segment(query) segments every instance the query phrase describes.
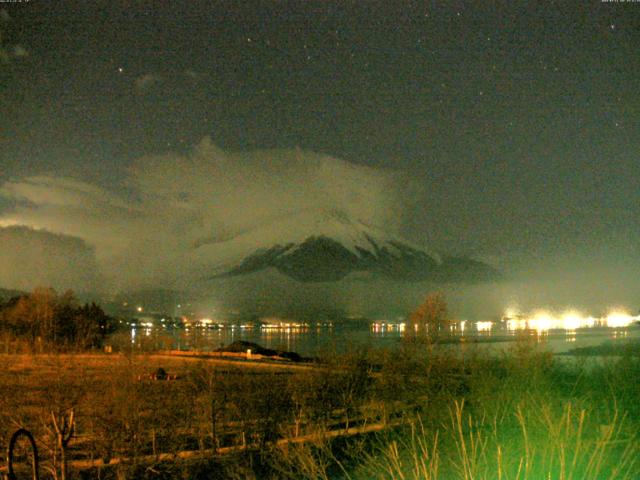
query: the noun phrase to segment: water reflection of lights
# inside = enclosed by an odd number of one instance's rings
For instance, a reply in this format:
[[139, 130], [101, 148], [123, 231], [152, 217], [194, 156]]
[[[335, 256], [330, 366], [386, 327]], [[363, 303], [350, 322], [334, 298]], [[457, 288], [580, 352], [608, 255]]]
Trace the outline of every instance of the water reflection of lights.
[[261, 329], [266, 330], [281, 330], [285, 331], [298, 330], [306, 330], [309, 328], [309, 324], [305, 323], [287, 322], [278, 322], [276, 323], [266, 323], [261, 325]]
[[[506, 311], [500, 322], [488, 321], [474, 321], [460, 320], [452, 322], [446, 329], [452, 334], [465, 335], [477, 333], [484, 335], [491, 335], [497, 332], [505, 332], [515, 333], [519, 331], [531, 331], [543, 336], [552, 331], [565, 331], [567, 341], [575, 341], [576, 331], [595, 327], [608, 327], [614, 329], [620, 329], [628, 327], [635, 322], [640, 322], [640, 315], [634, 316], [619, 310], [613, 311], [607, 315], [599, 318], [583, 314], [575, 310], [567, 310], [559, 314], [546, 310], [538, 309], [527, 315], [521, 314], [512, 309]], [[403, 333], [406, 328], [406, 323], [383, 320], [377, 320], [370, 324], [371, 331], [375, 334], [386, 334]], [[414, 323], [413, 327], [417, 333], [422, 327]], [[428, 325], [423, 326], [428, 330]]]
[[[584, 314], [575, 310], [567, 310], [559, 314], [546, 310], [538, 309], [527, 315], [520, 314], [515, 309], [508, 309], [500, 322], [459, 320], [452, 323], [447, 328], [453, 334], [465, 335], [477, 333], [484, 335], [491, 335], [497, 332], [505, 332], [515, 333], [519, 331], [531, 331], [541, 335], [546, 335], [551, 331], [564, 331], [566, 335], [566, 341], [573, 343], [576, 339], [576, 331], [595, 327], [621, 329], [628, 327], [635, 322], [640, 322], [640, 315], [634, 316], [620, 310], [613, 311], [607, 315], [599, 318]], [[385, 320], [379, 320], [370, 323], [371, 331], [376, 334], [391, 334], [405, 331], [406, 327], [405, 323], [390, 322]], [[417, 323], [413, 325], [416, 332], [421, 328]], [[626, 334], [622, 332], [619, 336]]]
[[[396, 332], [403, 333], [406, 328], [406, 322], [400, 322], [396, 323], [394, 322], [378, 321], [374, 321], [371, 325], [371, 330], [375, 333], [379, 333], [381, 334], [389, 332]], [[414, 327], [417, 332], [418, 329], [418, 325], [415, 323]]]

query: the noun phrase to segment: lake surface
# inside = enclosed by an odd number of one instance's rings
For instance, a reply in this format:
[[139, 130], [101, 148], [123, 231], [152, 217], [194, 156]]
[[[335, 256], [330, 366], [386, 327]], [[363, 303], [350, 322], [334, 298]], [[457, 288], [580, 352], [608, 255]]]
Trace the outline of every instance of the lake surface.
[[[222, 324], [176, 328], [170, 328], [159, 325], [130, 328], [131, 348], [142, 348], [146, 345], [152, 348], [211, 351], [238, 340], [250, 341], [268, 348], [297, 352], [306, 356], [314, 356], [333, 351], [344, 352], [366, 347], [394, 347], [399, 345], [405, 333], [403, 323], [347, 321], [302, 324], [283, 322], [264, 325], [259, 323], [247, 324]], [[453, 325], [446, 338], [451, 340], [452, 349], [462, 338], [465, 345], [472, 344], [484, 349], [500, 350], [508, 348], [520, 337], [525, 335], [541, 343], [556, 353], [566, 352], [574, 348], [597, 346], [608, 343], [620, 344], [634, 340], [640, 340], [640, 326], [637, 321], [609, 326], [604, 322], [597, 321], [590, 325], [573, 328], [562, 328], [558, 325], [543, 325], [527, 323], [518, 325], [501, 322], [476, 322], [472, 325], [465, 325], [464, 321]]]

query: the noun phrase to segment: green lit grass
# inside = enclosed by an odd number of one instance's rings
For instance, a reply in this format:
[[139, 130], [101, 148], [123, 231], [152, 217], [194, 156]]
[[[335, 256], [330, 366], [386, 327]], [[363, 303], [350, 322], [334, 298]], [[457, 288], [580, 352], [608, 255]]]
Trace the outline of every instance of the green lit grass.
[[[4, 439], [19, 425], [31, 429], [42, 447], [44, 463], [52, 461], [48, 452], [51, 411], [74, 408], [78, 419], [77, 436], [72, 439], [69, 454], [72, 477], [124, 478], [407, 479], [478, 480], [599, 479], [640, 479], [638, 430], [640, 426], [640, 360], [635, 354], [606, 359], [560, 360], [536, 344], [523, 339], [506, 352], [492, 356], [473, 346], [460, 350], [410, 342], [398, 349], [361, 351], [348, 355], [333, 355], [318, 364], [302, 368], [268, 368], [264, 365], [213, 359], [184, 358], [156, 355], [4, 355], [0, 383], [6, 394], [0, 402], [1, 433]], [[149, 381], [148, 374], [161, 366], [179, 378], [169, 383]], [[105, 466], [101, 459], [113, 461]]]

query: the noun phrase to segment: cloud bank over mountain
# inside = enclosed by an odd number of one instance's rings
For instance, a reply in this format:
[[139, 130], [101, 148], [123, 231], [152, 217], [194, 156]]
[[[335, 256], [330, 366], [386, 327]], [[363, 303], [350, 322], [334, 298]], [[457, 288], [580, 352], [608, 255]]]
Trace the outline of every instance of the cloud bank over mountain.
[[[204, 298], [221, 298], [234, 307], [262, 306], [261, 313], [294, 305], [297, 312], [311, 305], [333, 305], [356, 311], [381, 310], [387, 304], [401, 310], [416, 304], [433, 285], [376, 277], [374, 270], [395, 273], [398, 264], [386, 263], [385, 256], [370, 257], [364, 272], [360, 261], [346, 256], [350, 267], [333, 282], [304, 284], [277, 271], [299, 273], [293, 278], [314, 277], [306, 267], [315, 263], [315, 250], [299, 265], [297, 255], [287, 258], [252, 254], [284, 242], [302, 246], [315, 233], [340, 242], [348, 251], [358, 254], [360, 248], [376, 249], [363, 234], [394, 251], [393, 242], [405, 240], [407, 227], [430, 206], [416, 203], [421, 186], [401, 172], [362, 166], [329, 156], [296, 149], [246, 152], [225, 152], [205, 138], [187, 154], [170, 153], [140, 158], [130, 165], [117, 189], [60, 175], [36, 176], [13, 179], [0, 185], [0, 195], [9, 206], [0, 211], [0, 287], [27, 289], [39, 284], [78, 290], [127, 291], [144, 288], [164, 288], [193, 292]], [[507, 305], [516, 304], [523, 308], [575, 306], [596, 310], [621, 305], [636, 311], [638, 250], [637, 243], [614, 246], [604, 237], [602, 247], [546, 250], [543, 244], [523, 255], [500, 255], [489, 263], [507, 274], [507, 281], [472, 286], [450, 284], [446, 290], [463, 315], [496, 314]], [[436, 259], [442, 258], [413, 236], [406, 244]], [[240, 265], [245, 273], [239, 278], [213, 278]], [[263, 267], [241, 262], [250, 257], [264, 263]], [[609, 250], [626, 253], [615, 262]], [[450, 224], [440, 221], [437, 227], [446, 232]], [[497, 253], [501, 250], [500, 240], [494, 240]], [[332, 271], [315, 279], [331, 278]], [[333, 260], [318, 267], [337, 264]], [[527, 231], [518, 234], [527, 239]]]
[[[396, 233], [400, 231], [404, 213], [402, 195], [407, 179], [397, 172], [356, 165], [325, 155], [295, 149], [234, 153], [223, 151], [206, 138], [189, 153], [182, 155], [173, 153], [139, 158], [128, 168], [124, 189], [116, 193], [101, 186], [60, 176], [37, 176], [8, 181], [0, 187], [0, 194], [12, 204], [12, 208], [0, 214], [0, 227], [22, 225], [36, 230], [24, 230], [24, 236], [61, 235], [81, 241], [94, 251], [99, 270], [109, 288], [172, 287], [190, 289], [200, 278], [202, 266], [194, 264], [193, 252], [200, 245], [227, 241], [280, 218], [294, 217], [297, 213], [315, 209], [339, 212], [360, 222]], [[1, 268], [6, 271], [18, 268], [15, 264], [4, 263]], [[20, 278], [21, 272], [13, 272], [7, 279]], [[29, 257], [38, 258], [38, 251], [29, 251]], [[85, 277], [77, 275], [78, 283]]]
[[94, 251], [86, 242], [77, 238], [19, 226], [0, 227], [0, 285], [22, 290], [30, 290], [38, 286], [45, 285], [61, 290], [72, 288], [94, 289], [98, 286], [99, 274]]

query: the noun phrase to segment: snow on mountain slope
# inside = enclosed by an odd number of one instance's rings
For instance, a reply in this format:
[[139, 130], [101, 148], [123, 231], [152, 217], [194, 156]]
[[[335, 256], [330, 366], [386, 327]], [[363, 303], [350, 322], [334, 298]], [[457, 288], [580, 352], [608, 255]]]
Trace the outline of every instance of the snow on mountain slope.
[[[322, 209], [311, 209], [277, 218], [240, 233], [234, 237], [220, 242], [200, 242], [194, 252], [194, 260], [205, 268], [209, 276], [218, 277], [246, 274], [269, 268], [275, 268], [284, 274], [301, 281], [337, 281], [354, 272], [370, 272], [398, 279], [415, 281], [429, 279], [446, 281], [451, 277], [464, 282], [464, 272], [477, 277], [484, 264], [465, 259], [456, 259], [453, 263], [384, 231], [349, 218], [340, 212]], [[449, 271], [454, 264], [456, 272]]]
[[322, 209], [309, 209], [297, 213], [284, 215], [245, 230], [233, 237], [220, 242], [212, 241], [205, 243], [200, 241], [196, 251], [199, 258], [204, 259], [217, 260], [221, 268], [225, 268], [235, 264], [253, 253], [262, 249], [266, 250], [278, 245], [282, 246], [289, 245], [298, 246], [311, 237], [324, 237], [333, 239], [354, 254], [358, 255], [359, 249], [371, 250], [371, 238], [395, 250], [394, 243], [407, 243], [380, 230], [350, 219], [344, 213]]

